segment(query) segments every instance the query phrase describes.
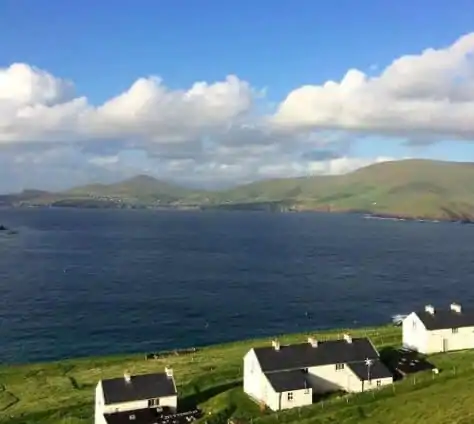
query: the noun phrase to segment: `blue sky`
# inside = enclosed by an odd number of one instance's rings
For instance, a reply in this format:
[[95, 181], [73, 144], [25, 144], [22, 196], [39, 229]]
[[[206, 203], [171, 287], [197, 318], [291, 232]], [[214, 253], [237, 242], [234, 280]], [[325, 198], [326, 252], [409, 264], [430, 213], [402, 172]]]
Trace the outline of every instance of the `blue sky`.
[[[21, 108], [35, 104], [48, 107], [37, 122], [18, 123], [0, 122], [0, 129], [9, 128], [0, 139], [0, 191], [18, 189], [31, 184], [54, 188], [87, 182], [91, 179], [109, 181], [142, 172], [188, 184], [212, 186], [216, 180], [231, 184], [271, 176], [342, 172], [343, 164], [354, 158], [353, 166], [367, 164], [371, 160], [417, 156], [453, 160], [474, 160], [474, 150], [468, 127], [461, 135], [442, 124], [438, 130], [420, 124], [421, 118], [408, 123], [406, 115], [399, 118], [406, 128], [398, 133], [395, 112], [388, 117], [374, 116], [373, 122], [391, 123], [386, 131], [377, 123], [366, 135], [368, 123], [352, 115], [334, 124], [335, 116], [323, 121], [321, 109], [330, 107], [329, 100], [299, 96], [279, 114], [280, 107], [291, 92], [305, 86], [320, 86], [329, 80], [340, 82], [350, 69], [358, 69], [367, 78], [379, 76], [394, 60], [407, 55], [420, 55], [426, 48], [445, 49], [474, 30], [474, 3], [470, 1], [433, 2], [428, 0], [388, 2], [369, 0], [228, 1], [224, 0], [150, 0], [103, 2], [87, 0], [76, 2], [49, 0], [47, 4], [33, 0], [0, 0], [0, 70], [5, 72], [5, 86], [16, 88], [0, 99], [15, 118]], [[136, 80], [151, 76], [163, 78], [161, 84], [144, 83], [140, 93], [149, 97], [146, 126], [156, 118], [161, 124], [142, 132], [143, 122], [128, 122], [122, 131], [113, 132], [109, 112], [106, 123], [97, 130], [98, 119], [91, 111], [129, 89]], [[225, 80], [227, 75], [235, 75], [239, 82], [230, 89], [229, 84], [217, 90], [229, 90], [217, 106], [204, 93], [192, 110], [200, 109], [199, 123], [183, 132], [179, 122], [194, 121], [184, 97], [157, 100], [157, 85], [172, 93], [183, 93], [202, 80], [210, 84]], [[411, 64], [396, 74], [405, 81], [416, 81], [422, 71], [432, 76], [432, 92], [438, 94], [439, 66], [428, 58], [423, 65]], [[466, 42], [464, 62], [452, 52], [451, 83], [461, 68], [463, 85], [473, 84], [472, 45]], [[299, 164], [297, 159], [308, 150], [336, 151], [346, 162]], [[391, 77], [380, 97], [380, 108], [407, 95], [394, 92], [395, 76]], [[138, 114], [131, 97], [120, 103], [120, 124]], [[83, 96], [87, 98], [86, 104], [69, 108], [59, 125], [53, 115], [61, 106]], [[328, 126], [336, 135], [343, 131], [342, 139], [330, 145], [316, 136], [322, 129], [327, 133]], [[353, 92], [363, 102], [378, 103], [374, 92], [364, 87]], [[407, 140], [420, 135], [429, 140], [420, 147], [407, 147]], [[286, 127], [268, 131], [269, 117], [276, 116]], [[420, 96], [420, 117], [427, 106], [427, 88]], [[74, 95], [65, 94], [64, 79], [74, 83]], [[457, 120], [466, 111], [445, 105]], [[451, 85], [444, 97], [457, 104]], [[171, 115], [177, 125], [162, 117], [172, 107], [176, 108]], [[231, 136], [221, 131], [230, 124], [238, 130]], [[222, 111], [228, 98], [228, 110], [216, 119], [214, 107]], [[22, 63], [29, 69], [11, 71], [11, 64]], [[340, 101], [342, 107], [358, 103], [352, 98]], [[213, 148], [207, 150], [202, 139], [212, 140]], [[407, 105], [397, 103], [393, 110], [406, 110]], [[255, 128], [251, 134], [242, 130], [247, 124]], [[61, 82], [50, 86], [46, 75]], [[252, 147], [240, 139], [256, 139]], [[278, 146], [269, 155], [272, 139]], [[346, 131], [356, 121], [356, 132]], [[248, 164], [249, 156], [262, 159]], [[22, 127], [22, 134], [10, 128]], [[21, 102], [13, 96], [23, 95]]]

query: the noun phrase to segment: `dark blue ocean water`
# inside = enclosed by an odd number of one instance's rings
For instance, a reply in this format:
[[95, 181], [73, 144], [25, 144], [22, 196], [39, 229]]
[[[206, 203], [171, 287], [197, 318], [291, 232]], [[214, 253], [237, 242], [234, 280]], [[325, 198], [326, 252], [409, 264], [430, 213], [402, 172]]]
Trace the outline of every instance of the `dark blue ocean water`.
[[0, 222], [19, 230], [16, 236], [0, 235], [0, 361], [21, 362], [113, 353], [152, 351], [322, 328], [387, 323], [392, 314], [407, 312], [430, 301], [440, 307], [454, 300], [467, 304], [474, 302], [474, 226], [466, 225], [367, 220], [355, 215], [321, 214], [276, 214], [260, 212], [176, 212], [52, 209], [48, 210], [0, 210]]

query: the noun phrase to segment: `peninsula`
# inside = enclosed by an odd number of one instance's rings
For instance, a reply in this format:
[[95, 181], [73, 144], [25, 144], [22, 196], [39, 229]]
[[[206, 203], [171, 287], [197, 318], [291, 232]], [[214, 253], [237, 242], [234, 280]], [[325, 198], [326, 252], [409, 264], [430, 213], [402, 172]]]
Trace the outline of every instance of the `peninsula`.
[[28, 190], [21, 193], [0, 196], [0, 206], [27, 207], [52, 207], [123, 208], [248, 210], [355, 212], [384, 217], [457, 221], [466, 223], [474, 220], [474, 164], [413, 159], [381, 163], [369, 166], [344, 175], [303, 177], [260, 181], [226, 190], [215, 191], [195, 190], [182, 187], [144, 175], [113, 184], [96, 184], [74, 188], [63, 192], [53, 193], [34, 190]]

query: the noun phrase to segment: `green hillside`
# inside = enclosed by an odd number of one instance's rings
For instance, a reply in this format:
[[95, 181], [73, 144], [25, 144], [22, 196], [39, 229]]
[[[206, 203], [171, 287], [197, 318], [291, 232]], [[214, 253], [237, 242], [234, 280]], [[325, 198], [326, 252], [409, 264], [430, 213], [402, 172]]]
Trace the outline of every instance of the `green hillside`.
[[274, 180], [258, 182], [217, 194], [217, 201], [243, 202], [250, 201], [288, 201], [297, 209], [314, 209], [340, 211], [363, 211], [384, 214], [390, 214], [414, 217], [424, 217], [444, 219], [456, 219], [474, 216], [474, 164], [421, 160], [403, 160], [405, 161], [386, 162], [366, 167], [345, 175], [333, 176], [319, 176], [303, 178]]
[[139, 176], [116, 184], [104, 185], [99, 184], [76, 188], [62, 193], [43, 194], [33, 199], [30, 198], [22, 202], [28, 204], [64, 206], [95, 206], [99, 207], [136, 206], [203, 207], [243, 208], [246, 204], [251, 208], [255, 205], [261, 206], [265, 204], [280, 205], [282, 209], [306, 210], [359, 211], [422, 218], [445, 219], [474, 219], [474, 164], [423, 160], [404, 160], [376, 164], [344, 175], [332, 176], [319, 176], [261, 181], [222, 191], [201, 191], [188, 189], [146, 176]]
[[[268, 344], [269, 340], [256, 340], [203, 348], [192, 354], [184, 355], [170, 354], [155, 360], [145, 360], [144, 355], [134, 355], [103, 358], [88, 358], [41, 364], [8, 366], [0, 364], [0, 424], [89, 424], [93, 422], [94, 388], [99, 379], [121, 376], [126, 369], [134, 374], [161, 371], [167, 366], [173, 366], [178, 387], [180, 405], [185, 408], [198, 405], [205, 411], [208, 424], [226, 424], [228, 418], [240, 419], [243, 423], [264, 424], [301, 423], [327, 424], [331, 423], [346, 424], [418, 424], [425, 421], [434, 424], [465, 424], [474, 422], [474, 350], [435, 355], [430, 358], [431, 362], [440, 369], [440, 375], [434, 375], [429, 371], [416, 374], [378, 391], [351, 395], [334, 395], [308, 407], [275, 413], [263, 411], [242, 393], [242, 358], [249, 348], [256, 345]], [[391, 327], [351, 330], [353, 336], [369, 336], [382, 352], [387, 346], [398, 346], [401, 342], [401, 328]], [[320, 333], [315, 336], [321, 340], [339, 338], [345, 330], [336, 331]], [[291, 335], [280, 338], [283, 343], [305, 340], [306, 335]]]

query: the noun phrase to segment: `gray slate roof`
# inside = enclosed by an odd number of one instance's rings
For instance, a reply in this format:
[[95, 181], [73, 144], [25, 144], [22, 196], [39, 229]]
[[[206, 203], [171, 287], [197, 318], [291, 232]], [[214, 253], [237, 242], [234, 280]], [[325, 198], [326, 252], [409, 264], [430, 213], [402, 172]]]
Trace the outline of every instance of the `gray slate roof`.
[[379, 355], [368, 338], [353, 338], [351, 344], [344, 340], [335, 340], [319, 342], [317, 347], [313, 347], [308, 343], [295, 344], [286, 346], [281, 346], [278, 352], [272, 346], [260, 347], [254, 349], [257, 358], [264, 373], [276, 371], [296, 370], [314, 366], [327, 365], [339, 363], [363, 362], [366, 358], [377, 360], [379, 359]]
[[427, 330], [432, 330], [467, 327], [474, 326], [474, 310], [464, 310], [464, 307], [460, 313], [448, 309], [442, 310], [436, 310], [433, 315], [423, 310], [416, 313], [425, 326]]
[[[373, 380], [393, 377], [392, 373], [388, 369], [382, 362], [378, 361], [374, 361], [370, 367], [370, 379]], [[367, 366], [364, 362], [359, 362], [355, 363], [349, 363], [348, 366], [361, 381], [367, 381], [369, 378]]]
[[292, 371], [274, 372], [265, 374], [266, 378], [268, 379], [274, 390], [278, 393], [290, 391], [302, 390], [311, 387], [307, 379], [307, 374], [300, 370], [294, 370]]
[[166, 373], [156, 373], [150, 374], [132, 376], [129, 383], [123, 377], [112, 379], [102, 381], [105, 404], [110, 404], [164, 397], [176, 395], [177, 393], [174, 379], [167, 376]]

